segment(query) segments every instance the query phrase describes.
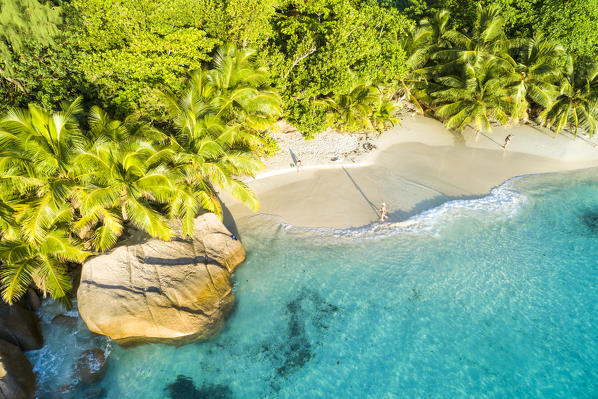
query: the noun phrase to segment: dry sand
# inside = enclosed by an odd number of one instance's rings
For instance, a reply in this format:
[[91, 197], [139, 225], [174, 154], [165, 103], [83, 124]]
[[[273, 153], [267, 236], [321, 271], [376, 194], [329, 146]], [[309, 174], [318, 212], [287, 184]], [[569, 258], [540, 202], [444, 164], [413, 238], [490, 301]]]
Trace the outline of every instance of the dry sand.
[[[273, 159], [267, 161], [268, 169], [247, 184], [257, 193], [261, 203], [260, 213], [278, 215], [291, 224], [298, 226], [347, 228], [366, 225], [378, 219], [377, 209], [384, 200], [387, 204], [391, 221], [399, 221], [451, 199], [485, 195], [494, 187], [515, 176], [598, 166], [598, 149], [594, 140], [563, 134], [556, 136], [545, 129], [529, 126], [519, 126], [508, 129], [497, 127], [491, 133], [477, 134], [467, 130], [463, 136], [450, 133], [438, 121], [420, 116], [411, 116], [402, 121], [403, 126], [394, 128], [377, 138], [371, 138], [330, 134], [304, 143], [296, 132], [276, 137], [282, 151]], [[235, 221], [255, 214], [228, 196], [222, 197]], [[301, 171], [289, 167], [293, 162], [292, 156], [301, 159], [304, 166]], [[501, 147], [507, 134], [512, 134], [512, 140], [505, 152]], [[376, 149], [364, 153], [367, 143], [375, 145]]]

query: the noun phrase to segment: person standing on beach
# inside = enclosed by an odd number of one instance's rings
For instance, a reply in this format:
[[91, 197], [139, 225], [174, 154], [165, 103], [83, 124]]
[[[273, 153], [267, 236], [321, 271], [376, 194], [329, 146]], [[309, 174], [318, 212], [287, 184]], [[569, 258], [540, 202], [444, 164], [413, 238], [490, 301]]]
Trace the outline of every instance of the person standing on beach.
[[380, 222], [384, 222], [387, 218], [387, 210], [386, 203], [384, 202], [382, 202], [380, 209]]
[[302, 162], [301, 160], [297, 160], [296, 165], [295, 164], [297, 171], [298, 172], [299, 172], [301, 167], [302, 167]]
[[511, 140], [512, 135], [510, 134], [506, 136], [504, 146], [503, 144], [503, 149], [507, 149], [506, 148], [510, 142]]

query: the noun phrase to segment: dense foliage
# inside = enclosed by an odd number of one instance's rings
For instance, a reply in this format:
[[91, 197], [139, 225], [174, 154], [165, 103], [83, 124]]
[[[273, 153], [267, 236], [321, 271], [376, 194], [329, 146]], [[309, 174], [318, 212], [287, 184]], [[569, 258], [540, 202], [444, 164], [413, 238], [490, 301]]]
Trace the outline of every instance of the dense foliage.
[[311, 2], [291, 1], [278, 11], [273, 21], [276, 30], [266, 51], [274, 73], [274, 82], [284, 99], [285, 112], [289, 120], [307, 133], [314, 133], [329, 127], [331, 120], [322, 104], [336, 96], [349, 94], [359, 81], [375, 87], [394, 87], [397, 80], [408, 72], [400, 40], [409, 23], [396, 9], [381, 7], [374, 3], [339, 0], [325, 0]]
[[39, 3], [37, 0], [3, 0], [0, 4], [0, 96], [3, 100], [0, 104], [0, 110], [23, 105], [30, 101], [34, 101], [46, 105], [58, 103], [69, 96], [71, 87], [71, 71], [69, 49], [60, 45], [64, 37], [60, 30], [64, 15], [61, 8]]
[[481, 4], [484, 8], [497, 5], [502, 11], [506, 31], [509, 37], [531, 37], [540, 34], [550, 40], [560, 42], [571, 54], [588, 59], [594, 57], [598, 51], [598, 2], [594, 0], [446, 0], [408, 0], [400, 2], [405, 11], [416, 19], [423, 16], [429, 16], [442, 9], [449, 10], [453, 16], [451, 27], [468, 32], [474, 24], [477, 17], [477, 7]]
[[461, 131], [467, 126], [489, 131], [493, 122], [502, 124], [515, 123], [522, 119], [529, 119], [531, 115], [557, 131], [568, 125], [572, 126], [576, 134], [580, 127], [591, 135], [596, 132], [597, 104], [598, 99], [596, 63], [574, 62], [561, 45], [539, 34], [531, 38], [509, 38], [505, 30], [505, 21], [500, 8], [495, 5], [484, 7], [478, 4], [475, 20], [468, 30], [452, 28], [450, 13], [445, 10], [438, 11], [432, 18], [422, 20], [417, 28], [413, 28], [407, 40], [409, 55], [408, 62], [413, 70], [407, 80], [409, 86], [405, 89], [414, 100], [446, 123], [447, 127]]
[[269, 128], [280, 114], [280, 99], [267, 85], [267, 72], [254, 64], [254, 52], [228, 47], [221, 50], [215, 58], [215, 68], [196, 73], [181, 98], [169, 98], [173, 108], [173, 122], [178, 128], [173, 134], [163, 133], [134, 117], [115, 120], [97, 106], [91, 107], [85, 128], [76, 120], [82, 111], [79, 100], [63, 106], [61, 111], [51, 112], [32, 104], [26, 109], [12, 109], [0, 121], [0, 246], [2, 298], [10, 303], [19, 297], [32, 281], [55, 298], [67, 301], [70, 283], [67, 271], [69, 263], [82, 261], [94, 251], [105, 251], [114, 245], [128, 224], [166, 241], [173, 234], [167, 219], [181, 219], [184, 234], [193, 234], [193, 219], [205, 209], [221, 214], [215, 189], [223, 188], [253, 209], [257, 209], [257, 199], [239, 178], [252, 175], [263, 166], [257, 156], [264, 144], [264, 130]]
[[[571, 55], [584, 70], [598, 51], [598, 5], [596, 1], [524, 0], [315, 0], [307, 2], [294, 0], [117, 0], [108, 2], [101, 0], [46, 1], [42, 0], [7, 0], [0, 5], [0, 57], [0, 93], [6, 98], [0, 107], [23, 106], [32, 101], [47, 108], [56, 107], [62, 100], [83, 96], [85, 102], [100, 106], [119, 118], [133, 113], [166, 128], [173, 128], [159, 93], [166, 90], [178, 95], [183, 92], [188, 71], [200, 69], [210, 62], [218, 46], [228, 42], [256, 49], [259, 62], [271, 71], [270, 82], [281, 96], [283, 116], [308, 136], [330, 128], [341, 130], [376, 130], [393, 122], [377, 123], [374, 117], [381, 105], [388, 111], [396, 109], [396, 99], [412, 98], [411, 85], [413, 63], [408, 60], [421, 37], [410, 37], [416, 25], [423, 26], [443, 9], [452, 15], [443, 29], [462, 33], [466, 37], [475, 36], [478, 6], [500, 10], [503, 39], [540, 39], [563, 46], [560, 68], [567, 64], [566, 55]], [[380, 96], [362, 109], [368, 120], [358, 126], [349, 126], [338, 116], [347, 111], [338, 109], [358, 85], [366, 85], [370, 94], [375, 92]], [[442, 46], [453, 47], [458, 44], [442, 37]]]

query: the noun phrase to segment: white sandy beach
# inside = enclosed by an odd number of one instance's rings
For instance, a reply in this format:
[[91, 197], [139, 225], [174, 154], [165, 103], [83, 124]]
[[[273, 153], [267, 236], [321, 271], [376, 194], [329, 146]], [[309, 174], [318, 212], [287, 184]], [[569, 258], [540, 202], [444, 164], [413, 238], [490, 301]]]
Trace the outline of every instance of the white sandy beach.
[[[492, 133], [482, 133], [476, 138], [476, 133], [469, 129], [463, 136], [452, 134], [438, 121], [422, 116], [406, 116], [401, 124], [376, 138], [329, 133], [317, 136], [315, 140], [303, 141], [299, 133], [280, 133], [275, 135], [281, 149], [280, 153], [265, 162], [269, 168], [248, 183], [262, 202], [259, 213], [278, 215], [289, 223], [297, 226], [346, 228], [366, 225], [378, 219], [377, 209], [384, 200], [388, 204], [390, 221], [399, 221], [453, 198], [484, 195], [494, 187], [515, 176], [584, 168], [598, 166], [598, 150], [596, 140], [583, 137], [574, 138], [566, 132], [556, 136], [546, 129], [526, 125], [508, 128], [495, 127]], [[236, 221], [255, 214], [232, 198], [223, 195], [224, 202]], [[301, 159], [303, 167], [301, 171], [289, 167], [293, 162], [293, 157]], [[501, 147], [507, 134], [512, 134], [512, 140], [505, 152]], [[364, 143], [374, 144], [376, 149], [363, 153]]]

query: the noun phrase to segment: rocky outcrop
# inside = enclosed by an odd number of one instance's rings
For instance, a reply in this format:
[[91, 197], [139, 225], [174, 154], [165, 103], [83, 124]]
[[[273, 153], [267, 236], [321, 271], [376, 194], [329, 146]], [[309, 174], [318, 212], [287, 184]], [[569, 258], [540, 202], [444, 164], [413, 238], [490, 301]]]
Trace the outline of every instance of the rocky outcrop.
[[39, 349], [43, 346], [43, 338], [40, 325], [36, 315], [22, 306], [18, 304], [11, 306], [0, 300], [0, 338], [6, 341], [18, 346], [25, 351]]
[[168, 242], [150, 238], [139, 232], [135, 232], [119, 246], [109, 253], [91, 258], [82, 266], [81, 281], [77, 295], [80, 315], [91, 331], [108, 336], [123, 343], [189, 341], [208, 337], [218, 330], [234, 302], [230, 279], [230, 274], [245, 257], [244, 249], [214, 214], [207, 213], [195, 219], [195, 236], [191, 239], [182, 239], [179, 228], [177, 237]]
[[32, 366], [19, 347], [3, 340], [0, 340], [0, 399], [29, 399], [34, 397], [35, 393], [35, 377], [33, 371]]

